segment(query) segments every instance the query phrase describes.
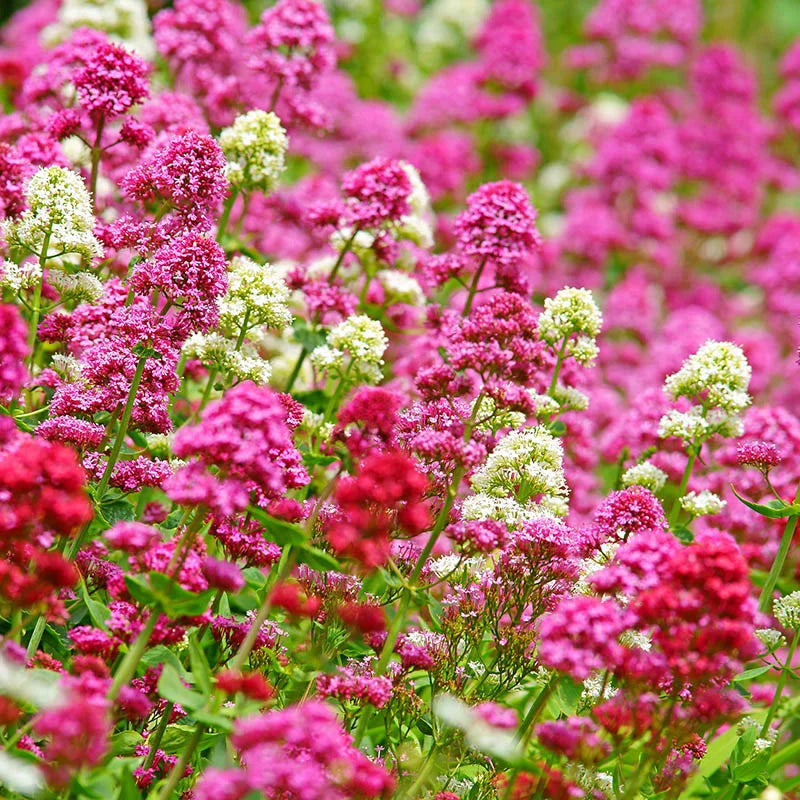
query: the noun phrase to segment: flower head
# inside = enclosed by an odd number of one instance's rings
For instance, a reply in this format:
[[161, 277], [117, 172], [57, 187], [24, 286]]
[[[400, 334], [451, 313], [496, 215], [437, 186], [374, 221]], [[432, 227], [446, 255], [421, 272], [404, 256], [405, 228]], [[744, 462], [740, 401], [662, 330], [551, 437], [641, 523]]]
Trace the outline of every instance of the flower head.
[[239, 189], [251, 191], [258, 190], [267, 193], [274, 189], [281, 174], [285, 168], [285, 156], [288, 145], [288, 137], [277, 116], [273, 113], [260, 110], [253, 110], [237, 117], [232, 126], [226, 128], [220, 133], [219, 142], [226, 159], [225, 174], [231, 185]]

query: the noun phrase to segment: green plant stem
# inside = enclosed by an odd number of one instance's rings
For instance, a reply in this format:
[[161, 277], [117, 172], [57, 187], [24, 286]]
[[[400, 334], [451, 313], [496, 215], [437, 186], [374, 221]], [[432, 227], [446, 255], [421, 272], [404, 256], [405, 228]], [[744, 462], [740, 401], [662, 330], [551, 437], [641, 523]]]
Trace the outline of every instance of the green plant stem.
[[242, 322], [241, 328], [235, 344], [235, 352], [238, 352], [241, 348], [244, 342], [245, 337], [249, 327], [250, 309], [248, 308], [245, 312]]
[[40, 615], [37, 619], [36, 624], [32, 632], [27, 646], [26, 655], [26, 659], [29, 660], [35, 655], [37, 651], [46, 626], [46, 619], [44, 615]]
[[548, 682], [538, 694], [524, 718], [520, 726], [516, 735], [517, 740], [521, 742], [527, 739], [528, 733], [538, 718], [545, 706], [548, 700], [556, 688], [560, 678], [560, 676], [554, 673], [550, 678]]
[[120, 423], [118, 432], [110, 453], [107, 465], [96, 491], [95, 497], [99, 504], [108, 488], [113, 468], [117, 461], [126, 435], [132, 414], [138, 388], [142, 378], [148, 356], [142, 355], [138, 361]]
[[477, 292], [479, 282], [487, 260], [486, 256], [480, 263], [468, 290], [468, 296], [461, 314], [462, 318], [468, 316], [471, 310], [474, 299]]
[[109, 700], [115, 701], [120, 690], [134, 675], [148, 644], [159, 617], [159, 609], [151, 609], [149, 618], [145, 626], [140, 632], [115, 673], [113, 681], [108, 696]]
[[[765, 613], [769, 613], [772, 605], [774, 591], [783, 570], [794, 536], [797, 524], [797, 515], [788, 517], [780, 542], [779, 547], [759, 597], [759, 610]], [[799, 485], [795, 495], [794, 503], [800, 502], [800, 487]]]
[[168, 800], [174, 796], [174, 789], [181, 778], [185, 769], [205, 730], [205, 725], [197, 723], [192, 734], [178, 760], [174, 765], [169, 774], [166, 781], [161, 788], [158, 795], [158, 800]]
[[549, 397], [554, 398], [554, 394], [556, 389], [558, 380], [565, 355], [568, 341], [566, 336], [563, 341], [557, 356], [557, 360], [554, 369], [553, 375], [547, 393]]
[[291, 391], [297, 378], [298, 377], [303, 364], [308, 354], [308, 351], [304, 345], [302, 347], [297, 360], [289, 377], [284, 391], [288, 393]]
[[781, 701], [781, 697], [790, 673], [791, 665], [795, 655], [800, 639], [800, 630], [795, 633], [788, 650], [787, 657], [777, 682], [774, 695], [760, 733], [761, 738], [766, 736], [775, 717]]
[[230, 216], [235, 202], [238, 196], [239, 190], [232, 186], [231, 192], [224, 205], [223, 212], [218, 224], [217, 237], [216, 235], [217, 242], [220, 242], [225, 233]]
[[101, 116], [97, 129], [94, 143], [91, 149], [90, 193], [92, 198], [92, 209], [95, 214], [97, 210], [97, 184], [99, 173], [99, 166], [102, 150], [100, 146], [103, 131], [105, 124], [105, 118]]
[[156, 752], [162, 740], [165, 731], [171, 717], [174, 706], [173, 702], [167, 702], [162, 713], [157, 727], [154, 733], [152, 743], [148, 736], [148, 743], [149, 749], [148, 754], [143, 764], [143, 769], [147, 770], [150, 768], [154, 760]]
[[669, 527], [673, 529], [680, 513], [681, 506], [680, 501], [686, 491], [697, 457], [695, 453], [690, 451], [685, 469], [679, 486], [677, 495], [672, 506], [669, 517]]
[[32, 372], [35, 362], [35, 349], [37, 332], [41, 311], [41, 300], [44, 278], [45, 267], [48, 256], [49, 245], [51, 236], [51, 231], [49, 228], [43, 239], [42, 248], [39, 258], [40, 275], [35, 287], [34, 292], [32, 311], [28, 334], [29, 363], [30, 368]]
[[217, 368], [212, 367], [209, 371], [206, 385], [198, 407], [195, 413], [195, 416], [200, 414], [200, 412], [204, 409], [210, 398], [216, 378], [219, 372]]

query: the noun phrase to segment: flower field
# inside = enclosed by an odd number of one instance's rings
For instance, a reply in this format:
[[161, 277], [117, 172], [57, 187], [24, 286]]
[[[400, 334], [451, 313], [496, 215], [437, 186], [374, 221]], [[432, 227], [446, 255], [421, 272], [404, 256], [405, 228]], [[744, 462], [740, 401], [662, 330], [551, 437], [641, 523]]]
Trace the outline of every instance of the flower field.
[[0, 33], [0, 760], [0, 798], [55, 800], [800, 800], [800, 307], [800, 4], [783, 0], [35, 0], [8, 11]]

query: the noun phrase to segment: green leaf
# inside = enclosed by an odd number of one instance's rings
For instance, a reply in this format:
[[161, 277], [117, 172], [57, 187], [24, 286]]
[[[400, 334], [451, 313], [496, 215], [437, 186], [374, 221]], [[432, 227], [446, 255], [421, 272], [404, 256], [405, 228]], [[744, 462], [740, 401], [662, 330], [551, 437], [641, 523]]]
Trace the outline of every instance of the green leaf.
[[179, 703], [186, 711], [194, 711], [205, 705], [206, 696], [188, 688], [183, 684], [177, 671], [170, 665], [165, 665], [158, 682], [158, 692], [164, 698], [174, 703]]
[[302, 456], [304, 466], [311, 468], [318, 466], [327, 466], [339, 460], [336, 456], [325, 455], [306, 452]]
[[199, 710], [192, 712], [192, 715], [197, 722], [204, 724], [213, 729], [227, 733], [233, 731], [233, 723], [231, 719], [222, 715]]
[[762, 774], [766, 769], [770, 754], [769, 748], [741, 764], [733, 769], [733, 777], [740, 782], [746, 782], [752, 780]]
[[694, 540], [694, 535], [690, 529], [684, 526], [680, 526], [673, 531], [673, 535], [683, 544], [691, 544]]
[[112, 751], [114, 755], [131, 756], [135, 755], [135, 748], [145, 742], [142, 735], [136, 731], [131, 730], [127, 730], [116, 734], [111, 737], [111, 741]]
[[293, 392], [294, 399], [301, 403], [311, 411], [315, 413], [323, 413], [327, 407], [328, 403], [328, 398], [322, 390], [319, 389], [309, 390], [310, 391]]
[[567, 428], [564, 422], [560, 420], [556, 420], [550, 424], [549, 427], [550, 432], [555, 436], [562, 436], [567, 432]]
[[733, 679], [734, 682], [745, 682], [764, 674], [774, 668], [770, 665], [764, 665], [750, 669], [749, 669], [737, 675]]
[[325, 330], [312, 330], [304, 320], [296, 318], [292, 324], [295, 338], [309, 353], [317, 347], [325, 344], [327, 337]]
[[188, 674], [179, 660], [172, 650], [163, 645], [156, 645], [145, 652], [142, 658], [142, 663], [148, 666], [154, 666], [162, 664], [169, 664], [180, 676], [184, 677]]
[[107, 606], [92, 599], [87, 591], [85, 583], [82, 581], [80, 585], [80, 589], [83, 601], [95, 626], [105, 631], [107, 630], [106, 623], [110, 617], [110, 612]]
[[170, 617], [193, 616], [199, 616], [205, 612], [211, 599], [214, 594], [213, 590], [197, 593], [186, 590], [169, 577], [160, 572], [152, 571], [148, 574], [154, 596], [164, 612]]
[[341, 571], [341, 566], [333, 556], [322, 550], [309, 545], [304, 545], [296, 549], [298, 563], [305, 564], [311, 568], [320, 572], [335, 571]]
[[732, 490], [737, 499], [749, 508], [763, 516], [772, 519], [778, 519], [800, 515], [800, 509], [784, 503], [779, 505], [777, 500], [771, 502], [767, 504], [757, 504], [750, 501], [741, 496], [731, 484]]
[[120, 778], [120, 787], [117, 796], [117, 800], [141, 800], [141, 793], [132, 775], [130, 768], [126, 766], [124, 769]]
[[789, 764], [796, 765], [800, 760], [800, 739], [797, 739], [781, 749], [778, 752], [774, 753], [768, 763], [767, 770], [770, 774], [783, 767]]
[[259, 508], [253, 506], [249, 506], [248, 511], [252, 517], [256, 519], [262, 525], [268, 538], [272, 541], [281, 546], [293, 545], [300, 545], [304, 543], [306, 539], [305, 533], [300, 526], [274, 517], [268, 514]]
[[101, 503], [98, 510], [103, 518], [110, 526], [120, 521], [128, 521], [133, 520], [135, 515], [133, 506], [125, 500], [118, 499]]
[[154, 593], [145, 575], [125, 575], [125, 583], [127, 588], [133, 599], [142, 605], [151, 607], [151, 610], [155, 611], [158, 604]]
[[202, 692], [208, 696], [211, 692], [211, 684], [212, 680], [210, 667], [206, 656], [193, 634], [189, 639], [189, 651], [192, 674], [195, 683]]

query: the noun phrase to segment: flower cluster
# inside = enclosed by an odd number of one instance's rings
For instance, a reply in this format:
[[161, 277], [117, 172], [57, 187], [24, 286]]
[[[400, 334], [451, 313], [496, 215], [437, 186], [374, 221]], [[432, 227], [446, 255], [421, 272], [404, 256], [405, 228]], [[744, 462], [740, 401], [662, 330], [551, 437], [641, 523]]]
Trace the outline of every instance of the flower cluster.
[[797, 324], [800, 319], [800, 150], [800, 51], [786, 2], [730, 4], [722, 0], [400, 0], [322, 3], [318, 0], [32, 0], [0, 26], [0, 613], [0, 780], [4, 797], [235, 800], [587, 800], [797, 799], [797, 675], [800, 640], [800, 420]]

